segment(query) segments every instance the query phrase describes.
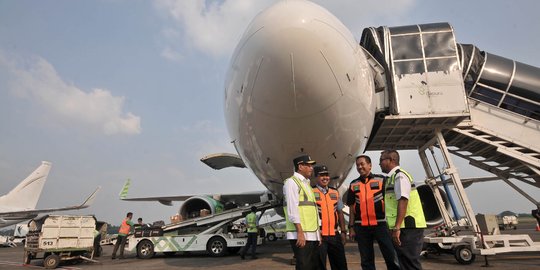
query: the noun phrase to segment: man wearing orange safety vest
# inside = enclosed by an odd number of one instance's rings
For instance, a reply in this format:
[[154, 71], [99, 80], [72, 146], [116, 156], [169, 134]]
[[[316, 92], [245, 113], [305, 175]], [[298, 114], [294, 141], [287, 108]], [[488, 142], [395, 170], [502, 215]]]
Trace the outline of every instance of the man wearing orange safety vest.
[[113, 251], [112, 255], [112, 259], [116, 259], [116, 252], [120, 246], [120, 250], [119, 259], [123, 259], [124, 257], [123, 255], [126, 242], [127, 238], [127, 236], [134, 225], [135, 224], [131, 221], [133, 214], [132, 212], [128, 212], [125, 219], [122, 222], [120, 227], [115, 245]]
[[335, 188], [329, 187], [330, 178], [327, 166], [323, 165], [314, 166], [314, 174], [317, 180], [317, 184], [313, 189], [321, 223], [321, 227], [322, 243], [320, 247], [321, 260], [326, 270], [326, 258], [329, 257], [330, 265], [332, 270], [347, 270], [347, 265], [344, 247], [346, 243], [346, 236], [347, 232], [344, 218], [342, 210], [344, 205], [340, 198], [339, 193]]
[[369, 156], [361, 155], [356, 158], [356, 167], [360, 176], [351, 182], [347, 195], [347, 204], [350, 208], [349, 213], [350, 213], [349, 224], [350, 238], [357, 241], [359, 250], [361, 257], [361, 265], [363, 270], [370, 270], [375, 269], [374, 240], [377, 240], [380, 249], [385, 261], [387, 269], [400, 269], [397, 255], [390, 236], [386, 220], [384, 201], [384, 178], [380, 175], [376, 175], [371, 173], [372, 164]]

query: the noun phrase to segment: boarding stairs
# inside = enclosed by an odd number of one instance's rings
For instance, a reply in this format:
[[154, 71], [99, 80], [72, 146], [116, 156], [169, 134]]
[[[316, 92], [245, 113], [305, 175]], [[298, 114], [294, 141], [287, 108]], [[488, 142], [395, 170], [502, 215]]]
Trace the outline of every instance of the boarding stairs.
[[[497, 253], [517, 251], [540, 251], [540, 245], [531, 241], [529, 236], [489, 235], [482, 233], [464, 188], [468, 183], [500, 179], [540, 208], [540, 202], [509, 180], [516, 179], [540, 189], [540, 69], [508, 59], [480, 51], [475, 46], [456, 43], [452, 26], [444, 23], [421, 25], [369, 28], [364, 29], [360, 43], [371, 67], [375, 83], [376, 116], [373, 129], [366, 147], [367, 151], [390, 149], [403, 150], [418, 150], [427, 177], [425, 182], [431, 187], [437, 207], [441, 213], [444, 224], [448, 229], [443, 236], [425, 238], [426, 243], [448, 244], [456, 253], [456, 258], [464, 254], [492, 255]], [[453, 154], [466, 160], [471, 164], [495, 175], [481, 179], [462, 179], [453, 162]], [[459, 225], [459, 211], [453, 203], [452, 194], [457, 197], [465, 215], [466, 225]], [[455, 217], [451, 217], [448, 202], [450, 202]], [[456, 192], [450, 192], [450, 184]], [[466, 248], [469, 252], [461, 252]], [[439, 190], [444, 187], [444, 193]], [[434, 152], [438, 149], [440, 154]]]
[[[515, 179], [531, 185], [540, 189], [540, 150], [539, 146], [540, 140], [539, 121], [521, 116], [486, 104], [482, 104], [469, 100], [469, 103], [476, 104], [471, 107], [471, 119], [464, 120], [458, 125], [445, 133], [445, 139], [451, 153], [469, 161], [471, 165], [492, 173], [502, 179]], [[481, 114], [490, 121], [497, 123], [498, 129], [493, 130], [483, 122], [473, 119], [476, 114]], [[536, 133], [531, 131], [531, 135], [516, 135], [516, 129], [530, 129], [536, 127]], [[485, 114], [486, 108], [497, 113]], [[512, 115], [511, 119], [502, 116]], [[514, 119], [519, 119], [518, 123]]]

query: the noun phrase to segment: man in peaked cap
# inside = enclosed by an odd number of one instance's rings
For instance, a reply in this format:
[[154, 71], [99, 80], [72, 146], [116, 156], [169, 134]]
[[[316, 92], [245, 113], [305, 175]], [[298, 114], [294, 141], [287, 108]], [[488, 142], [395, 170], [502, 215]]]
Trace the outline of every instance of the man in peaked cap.
[[325, 269], [320, 258], [319, 246], [322, 241], [319, 228], [319, 217], [314, 193], [311, 187], [309, 178], [313, 172], [313, 166], [316, 162], [308, 155], [302, 155], [292, 160], [295, 171], [293, 175], [285, 180], [283, 188], [284, 200], [284, 210], [286, 221], [287, 238], [290, 242], [296, 260], [295, 269]]

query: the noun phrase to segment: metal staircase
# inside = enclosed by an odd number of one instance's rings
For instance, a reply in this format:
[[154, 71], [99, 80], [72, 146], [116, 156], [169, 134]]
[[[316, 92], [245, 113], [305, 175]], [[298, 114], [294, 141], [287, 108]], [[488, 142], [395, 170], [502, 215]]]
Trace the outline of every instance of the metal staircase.
[[[377, 114], [366, 150], [399, 149], [417, 149], [427, 177], [426, 182], [431, 188], [437, 206], [446, 227], [444, 235], [424, 238], [427, 243], [445, 245], [455, 251], [456, 257], [467, 263], [471, 263], [462, 254], [492, 255], [499, 253], [517, 251], [540, 251], [540, 244], [532, 242], [528, 235], [483, 235], [464, 188], [472, 182], [500, 179], [540, 208], [540, 202], [509, 180], [514, 179], [540, 189], [540, 69], [505, 58], [479, 51], [475, 46], [455, 43], [453, 29], [450, 25], [444, 23], [391, 27], [365, 28], [360, 42], [366, 53], [370, 60], [376, 80], [377, 89], [375, 93]], [[462, 180], [452, 160], [452, 154], [465, 159], [472, 165], [496, 176]], [[464, 214], [464, 224], [459, 224], [460, 215], [452, 198], [449, 184], [453, 187]], [[452, 217], [439, 186], [443, 187], [454, 213]], [[435, 149], [440, 150], [441, 155], [434, 154]]]

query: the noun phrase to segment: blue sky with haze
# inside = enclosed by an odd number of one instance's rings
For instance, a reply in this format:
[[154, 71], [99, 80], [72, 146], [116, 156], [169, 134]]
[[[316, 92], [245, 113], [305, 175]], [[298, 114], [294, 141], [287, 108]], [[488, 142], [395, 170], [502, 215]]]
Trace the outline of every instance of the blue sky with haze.
[[[117, 224], [128, 210], [148, 221], [168, 218], [178, 210], [179, 202], [172, 208], [155, 203], [137, 203], [120, 201], [117, 196], [126, 178], [133, 179], [130, 196], [178, 195], [208, 193], [232, 193], [259, 190], [264, 188], [249, 171], [235, 168], [215, 172], [198, 160], [207, 154], [219, 152], [234, 152], [227, 133], [223, 115], [224, 80], [231, 54], [244, 29], [256, 14], [274, 2], [269, 0], [183, 1], [104, 0], [100, 1], [58, 1], [0, 0], [0, 194], [5, 194], [44, 160], [52, 162], [53, 166], [39, 203], [39, 208], [77, 204], [99, 184], [102, 188], [93, 206], [79, 213], [94, 213], [98, 219]], [[454, 28], [458, 42], [474, 44], [483, 50], [535, 66], [540, 66], [540, 16], [540, 2], [532, 0], [514, 2], [498, 0], [458, 1], [373, 0], [367, 1], [345, 0], [341, 1], [315, 1], [337, 16], [358, 39], [364, 27], [385, 25], [392, 26], [436, 22], [450, 22]], [[529, 212], [533, 205], [502, 183], [480, 183], [467, 188], [474, 210], [484, 213], [498, 213], [503, 210]], [[410, 170], [419, 182], [425, 176], [416, 152], [403, 152], [402, 166]], [[458, 161], [461, 175], [465, 177], [487, 175]], [[368, 152], [375, 161], [379, 152]], [[358, 174], [352, 171], [345, 184]], [[540, 194], [537, 189], [531, 194], [538, 199]]]

